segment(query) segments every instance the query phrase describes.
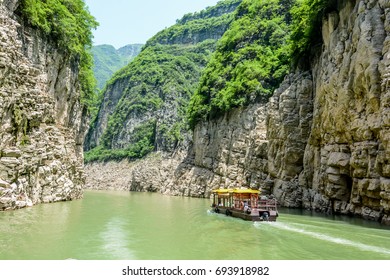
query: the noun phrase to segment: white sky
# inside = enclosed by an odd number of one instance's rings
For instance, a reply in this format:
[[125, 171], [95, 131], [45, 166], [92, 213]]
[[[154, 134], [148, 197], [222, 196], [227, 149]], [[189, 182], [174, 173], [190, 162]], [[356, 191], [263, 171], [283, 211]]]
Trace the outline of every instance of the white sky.
[[131, 43], [144, 43], [159, 31], [172, 25], [185, 14], [191, 12], [199, 11], [209, 6], [215, 5], [220, 0], [84, 0], [91, 14], [96, 18], [100, 25], [94, 32], [94, 45], [107, 44], [113, 45], [116, 49]]

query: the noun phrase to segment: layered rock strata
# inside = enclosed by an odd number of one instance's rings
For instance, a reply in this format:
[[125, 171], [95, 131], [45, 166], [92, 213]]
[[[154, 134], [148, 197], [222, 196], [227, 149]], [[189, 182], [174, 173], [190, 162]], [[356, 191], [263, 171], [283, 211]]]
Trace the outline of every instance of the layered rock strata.
[[82, 145], [86, 127], [83, 117], [83, 107], [80, 103], [80, 93], [78, 83], [77, 62], [60, 52], [49, 40], [44, 38], [40, 32], [29, 27], [16, 17], [14, 13], [17, 8], [19, 1], [13, 1], [7, 0], [0, 3], [0, 139], [0, 210], [14, 209], [32, 205], [43, 202], [51, 202], [76, 199], [82, 197], [82, 187], [85, 179], [83, 170], [82, 155]]
[[114, 161], [103, 163], [98, 162], [85, 165], [85, 171], [87, 175], [86, 188], [94, 190], [112, 190], [129, 191], [152, 192], [159, 192], [172, 182], [172, 180], [175, 176], [176, 168], [180, 165], [184, 158], [185, 154], [179, 153], [172, 157], [172, 155], [159, 152], [150, 155], [144, 159], [131, 162], [124, 160], [118, 162]]
[[[271, 123], [268, 128], [270, 137], [270, 164], [275, 166], [275, 172], [269, 172], [275, 182], [274, 191], [282, 205], [307, 208], [320, 211], [356, 215], [390, 224], [389, 192], [390, 188], [389, 173], [389, 124], [390, 118], [389, 111], [390, 35], [390, 1], [349, 1], [345, 0], [338, 3], [338, 11], [330, 13], [324, 21], [322, 28], [323, 44], [321, 54], [312, 64], [312, 91], [307, 81], [307, 92], [313, 92], [313, 110], [310, 128], [299, 131], [299, 126], [308, 119], [304, 114], [309, 108], [304, 104], [300, 104], [299, 91], [294, 91], [298, 98], [294, 101], [286, 100], [276, 93], [271, 102], [278, 101], [270, 116], [280, 115], [282, 127], [291, 122], [290, 130], [280, 131], [280, 125]], [[290, 111], [291, 117], [283, 117], [287, 107]], [[293, 166], [289, 166], [292, 160]]]
[[263, 104], [255, 104], [245, 109], [235, 109], [219, 119], [203, 123], [197, 126], [194, 132], [192, 149], [190, 149], [186, 159], [180, 164], [176, 170], [175, 175], [171, 183], [160, 190], [164, 193], [182, 194], [190, 196], [203, 197], [208, 197], [212, 189], [221, 187], [226, 188], [245, 187], [258, 188], [263, 185], [265, 192], [272, 182], [267, 181], [268, 168], [267, 153], [268, 142], [266, 138], [266, 106]]

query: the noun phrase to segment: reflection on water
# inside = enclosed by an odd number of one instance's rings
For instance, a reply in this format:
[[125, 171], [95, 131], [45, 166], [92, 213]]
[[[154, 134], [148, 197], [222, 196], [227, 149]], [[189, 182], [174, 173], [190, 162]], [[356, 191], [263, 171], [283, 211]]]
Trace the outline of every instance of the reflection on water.
[[125, 259], [129, 260], [136, 259], [134, 252], [128, 247], [128, 245], [132, 239], [131, 234], [127, 233], [125, 227], [125, 222], [118, 218], [114, 218], [108, 222], [105, 226], [105, 230], [100, 234], [101, 244], [102, 244], [101, 253], [107, 256], [111, 259]]
[[176, 259], [275, 259], [279, 260], [298, 259], [390, 259], [390, 229], [379, 224], [346, 217], [333, 217], [314, 214], [299, 210], [282, 209], [277, 223], [250, 222], [209, 212], [209, 200], [180, 197], [172, 197], [148, 193], [108, 192], [86, 191], [84, 199], [71, 202], [41, 205], [12, 212], [0, 212], [0, 259], [129, 259], [165, 259], [169, 260]]

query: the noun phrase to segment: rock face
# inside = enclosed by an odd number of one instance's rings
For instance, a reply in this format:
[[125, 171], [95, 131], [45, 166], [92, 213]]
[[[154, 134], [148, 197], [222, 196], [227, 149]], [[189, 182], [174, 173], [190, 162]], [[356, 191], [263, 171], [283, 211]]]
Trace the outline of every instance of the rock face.
[[36, 30], [30, 28], [18, 19], [14, 13], [18, 5], [18, 1], [0, 1], [0, 124], [0, 210], [4, 210], [20, 208], [43, 202], [52, 202], [80, 198], [82, 194], [82, 186], [85, 181], [82, 160], [82, 147], [86, 126], [83, 116], [83, 107], [80, 103], [78, 84], [77, 62], [71, 60], [65, 55], [60, 52]]
[[[313, 113], [313, 86], [312, 75], [308, 72], [288, 75], [282, 84], [270, 99], [267, 123], [267, 139], [269, 140], [268, 153], [268, 163], [269, 179], [274, 182], [274, 187], [271, 191], [275, 193], [282, 205], [290, 207], [302, 207], [301, 200], [302, 190], [297, 187], [299, 174], [303, 171], [303, 162], [305, 147], [307, 143], [311, 128]], [[286, 191], [291, 193], [291, 197], [285, 197]]]
[[270, 186], [267, 177], [268, 170], [267, 159], [266, 120], [266, 105], [256, 104], [244, 109], [236, 109], [227, 114], [222, 118], [198, 125], [194, 131], [193, 146], [190, 150], [185, 161], [178, 167], [175, 173], [175, 177], [170, 184], [160, 190], [164, 193], [183, 194], [190, 196], [203, 197], [208, 197], [211, 190], [220, 187], [232, 188], [244, 186], [258, 189], [261, 186]]
[[[383, 220], [390, 224], [389, 192], [390, 188], [389, 174], [390, 138], [389, 92], [390, 56], [390, 1], [343, 1], [339, 13], [330, 14], [323, 27], [324, 50], [315, 71], [320, 82], [317, 82], [313, 127], [308, 148], [305, 154], [305, 166], [314, 165], [319, 175], [314, 173], [313, 184], [318, 186], [321, 191], [328, 199], [333, 211], [345, 213], [353, 212], [368, 218], [377, 220], [384, 214]], [[320, 155], [320, 161], [314, 160]]]
[[[380, 220], [384, 223], [390, 224], [389, 191], [390, 187], [388, 159], [390, 155], [389, 136], [389, 90], [390, 56], [389, 49], [390, 5], [389, 1], [345, 1], [338, 2], [338, 10], [329, 14], [323, 24], [323, 46], [320, 57], [312, 63], [312, 80], [307, 76], [300, 82], [306, 86], [292, 91], [286, 90], [279, 95], [278, 91], [270, 101], [274, 105], [270, 113], [269, 134], [270, 147], [269, 151], [270, 175], [275, 181], [274, 192], [282, 204], [287, 206], [302, 207], [319, 211], [358, 215], [368, 219]], [[281, 120], [278, 125], [277, 117]]]

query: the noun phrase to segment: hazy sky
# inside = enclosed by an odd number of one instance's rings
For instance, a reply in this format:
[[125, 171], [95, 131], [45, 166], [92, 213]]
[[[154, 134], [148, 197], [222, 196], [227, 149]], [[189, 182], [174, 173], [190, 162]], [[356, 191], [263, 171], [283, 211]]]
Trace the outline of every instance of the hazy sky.
[[209, 6], [215, 5], [220, 0], [85, 0], [91, 14], [96, 18], [100, 25], [94, 32], [94, 45], [105, 44], [110, 44], [117, 48], [132, 43], [144, 43], [155, 34], [159, 31], [174, 24], [180, 18], [185, 14], [191, 12], [199, 11]]

